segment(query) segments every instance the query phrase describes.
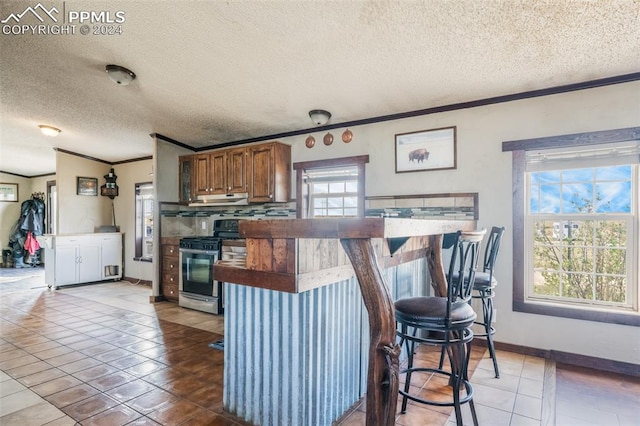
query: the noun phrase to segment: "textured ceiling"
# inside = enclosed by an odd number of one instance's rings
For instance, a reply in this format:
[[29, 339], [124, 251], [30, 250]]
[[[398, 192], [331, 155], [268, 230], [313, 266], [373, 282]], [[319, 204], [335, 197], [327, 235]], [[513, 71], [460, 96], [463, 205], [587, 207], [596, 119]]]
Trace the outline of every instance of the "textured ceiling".
[[[28, 176], [55, 172], [54, 147], [114, 162], [152, 155], [151, 133], [159, 133], [194, 147], [205, 146], [310, 128], [309, 109], [321, 108], [331, 111], [333, 124], [627, 74], [640, 71], [640, 0], [579, 0], [517, 1], [513, 0], [419, 1], [68, 1], [40, 1], [45, 8], [59, 8], [59, 17], [73, 10], [123, 12], [122, 35], [80, 35], [78, 24], [74, 35], [30, 35], [0, 34], [0, 170]], [[113, 63], [132, 69], [139, 77], [129, 86], [117, 86], [105, 75], [104, 66]], [[37, 5], [38, 1], [0, 1], [0, 21]], [[55, 140], [39, 134], [37, 124], [50, 124], [63, 130]], [[19, 24], [39, 24], [35, 17], [26, 13]]]

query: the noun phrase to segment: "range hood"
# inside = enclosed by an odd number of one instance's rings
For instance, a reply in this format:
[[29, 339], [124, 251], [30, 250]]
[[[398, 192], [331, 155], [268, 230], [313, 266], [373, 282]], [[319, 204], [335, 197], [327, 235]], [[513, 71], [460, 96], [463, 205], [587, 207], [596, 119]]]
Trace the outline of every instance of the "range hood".
[[195, 201], [189, 204], [190, 207], [211, 206], [221, 206], [244, 205], [248, 205], [248, 193], [243, 193], [223, 194], [219, 194], [205, 195], [197, 196]]

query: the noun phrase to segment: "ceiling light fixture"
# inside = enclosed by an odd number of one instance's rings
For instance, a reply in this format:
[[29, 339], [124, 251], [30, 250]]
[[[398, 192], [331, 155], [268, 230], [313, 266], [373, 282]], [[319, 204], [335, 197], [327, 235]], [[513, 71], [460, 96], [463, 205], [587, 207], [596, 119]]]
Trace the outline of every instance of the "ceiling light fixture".
[[37, 126], [39, 127], [42, 133], [43, 134], [50, 137], [56, 137], [60, 132], [61, 134], [61, 130], [55, 127], [50, 126], [46, 125], [41, 125]]
[[105, 70], [111, 79], [116, 83], [120, 85], [127, 85], [131, 83], [136, 77], [135, 73], [128, 69], [118, 65], [109, 64], [111, 65], [106, 65]]
[[325, 110], [317, 109], [315, 109], [308, 112], [311, 119], [315, 125], [323, 125], [327, 123], [331, 117], [331, 113]]

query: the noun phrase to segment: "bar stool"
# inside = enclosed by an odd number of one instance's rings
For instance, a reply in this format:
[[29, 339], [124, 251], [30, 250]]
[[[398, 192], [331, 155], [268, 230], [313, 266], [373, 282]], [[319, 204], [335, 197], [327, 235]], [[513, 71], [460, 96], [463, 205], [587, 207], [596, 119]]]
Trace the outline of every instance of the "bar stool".
[[[400, 338], [400, 345], [406, 345], [408, 359], [407, 368], [400, 371], [406, 374], [405, 387], [398, 392], [402, 395], [402, 414], [406, 413], [408, 399], [424, 404], [440, 406], [453, 406], [456, 414], [457, 425], [462, 425], [461, 405], [469, 402], [474, 424], [478, 425], [473, 399], [473, 388], [468, 378], [467, 369], [470, 353], [470, 343], [473, 338], [472, 326], [477, 316], [469, 303], [471, 299], [471, 287], [469, 283], [474, 283], [481, 242], [487, 230], [478, 231], [457, 233], [449, 267], [447, 291], [447, 297], [412, 297], [398, 300], [395, 304], [395, 318], [400, 327], [397, 334]], [[452, 397], [450, 401], [438, 401], [430, 400], [409, 394], [412, 372], [428, 372], [447, 377], [452, 390]], [[420, 367], [414, 366], [414, 350], [416, 344], [428, 344], [442, 347], [448, 354], [451, 372], [442, 368]]]
[[479, 337], [486, 337], [488, 349], [494, 365], [495, 377], [499, 378], [499, 370], [494, 346], [493, 337], [496, 329], [492, 326], [494, 314], [493, 305], [493, 300], [495, 293], [495, 289], [498, 283], [493, 274], [495, 263], [500, 247], [501, 240], [505, 229], [504, 227], [492, 227], [487, 239], [487, 243], [485, 247], [482, 272], [476, 272], [473, 288], [472, 299], [480, 299], [482, 308], [482, 321], [475, 321], [474, 323], [482, 326], [486, 330], [482, 333], [474, 333]]

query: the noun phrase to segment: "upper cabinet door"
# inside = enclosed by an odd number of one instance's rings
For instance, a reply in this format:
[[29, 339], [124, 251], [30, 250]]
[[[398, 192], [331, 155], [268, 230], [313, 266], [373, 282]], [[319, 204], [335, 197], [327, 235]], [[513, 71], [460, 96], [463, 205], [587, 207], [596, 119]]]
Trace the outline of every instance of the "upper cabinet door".
[[205, 195], [210, 194], [210, 190], [209, 165], [209, 154], [199, 154], [194, 156], [194, 162], [193, 169], [195, 173], [194, 186], [195, 195]]
[[249, 185], [249, 202], [255, 203], [276, 202], [290, 202], [291, 175], [291, 146], [276, 142], [269, 143], [253, 146], [249, 148], [249, 167], [248, 171]]
[[249, 202], [269, 202], [273, 200], [274, 196], [273, 188], [274, 176], [273, 167], [274, 169], [274, 153], [273, 144], [265, 144], [256, 146], [250, 148], [250, 168], [251, 190], [249, 196]]
[[209, 154], [210, 158], [209, 168], [210, 178], [210, 190], [208, 194], [227, 194], [227, 180], [226, 171], [227, 163], [227, 150], [216, 151]]
[[248, 152], [248, 148], [237, 148], [235, 149], [231, 149], [227, 151], [227, 193], [244, 193], [248, 191], [247, 168]]
[[188, 204], [193, 200], [194, 194], [193, 188], [194, 184], [193, 159], [193, 155], [179, 157], [179, 202], [182, 204]]

